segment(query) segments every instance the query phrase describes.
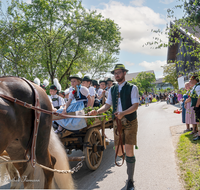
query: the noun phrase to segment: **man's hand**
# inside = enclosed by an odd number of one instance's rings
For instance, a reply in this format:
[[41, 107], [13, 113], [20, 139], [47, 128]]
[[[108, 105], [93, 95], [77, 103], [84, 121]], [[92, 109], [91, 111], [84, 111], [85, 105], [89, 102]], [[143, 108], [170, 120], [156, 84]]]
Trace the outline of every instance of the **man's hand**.
[[92, 116], [95, 116], [99, 113], [95, 110], [93, 110], [87, 113]]
[[114, 113], [115, 117], [119, 118], [117, 119], [122, 119], [124, 116], [123, 112], [118, 112]]

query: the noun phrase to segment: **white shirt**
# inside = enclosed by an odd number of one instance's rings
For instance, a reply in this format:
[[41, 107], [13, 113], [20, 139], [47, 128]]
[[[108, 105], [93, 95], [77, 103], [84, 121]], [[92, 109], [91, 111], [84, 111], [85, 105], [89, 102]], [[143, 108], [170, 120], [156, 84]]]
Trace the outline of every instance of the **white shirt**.
[[71, 86], [70, 85], [69, 92], [69, 93], [73, 91], [73, 87]]
[[[49, 98], [51, 98], [53, 106], [56, 107], [62, 106], [66, 104], [65, 103], [64, 99], [56, 94], [57, 95], [51, 95], [51, 97]], [[55, 98], [57, 98], [57, 100], [53, 101], [52, 99]]]
[[[200, 95], [200, 85], [198, 85], [195, 89], [196, 93], [199, 99]], [[194, 88], [194, 87], [193, 86], [193, 88]]]
[[99, 89], [98, 92], [98, 96], [100, 97], [103, 91], [103, 89]]
[[[83, 86], [81, 86], [80, 90], [81, 94], [85, 96], [86, 97], [88, 97], [89, 94], [90, 96], [89, 92], [88, 88], [87, 88]], [[69, 95], [69, 99], [70, 99], [74, 100], [75, 98], [74, 99], [74, 94], [71, 93], [74, 91], [71, 91]]]
[[110, 90], [109, 88], [105, 93], [106, 98], [107, 98]]
[[92, 86], [89, 87], [89, 92], [90, 96], [95, 96], [96, 92], [94, 87]]
[[[139, 95], [137, 86], [133, 85], [131, 93], [131, 102], [132, 104], [139, 103]], [[111, 90], [109, 90], [108, 97], [106, 101], [106, 103], [112, 106], [112, 99]], [[122, 109], [121, 100], [122, 99], [118, 98], [118, 103], [117, 112], [121, 112], [123, 111]], [[118, 83], [118, 88], [119, 92], [120, 92], [122, 88], [126, 82], [127, 81], [123, 82], [123, 83], [119, 85]]]

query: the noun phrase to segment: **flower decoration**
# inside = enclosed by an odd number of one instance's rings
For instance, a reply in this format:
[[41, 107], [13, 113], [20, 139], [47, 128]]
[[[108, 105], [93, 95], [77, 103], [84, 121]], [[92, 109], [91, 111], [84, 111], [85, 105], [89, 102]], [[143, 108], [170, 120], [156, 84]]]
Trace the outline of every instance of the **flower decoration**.
[[76, 90], [73, 90], [72, 92], [73, 96], [76, 92]]

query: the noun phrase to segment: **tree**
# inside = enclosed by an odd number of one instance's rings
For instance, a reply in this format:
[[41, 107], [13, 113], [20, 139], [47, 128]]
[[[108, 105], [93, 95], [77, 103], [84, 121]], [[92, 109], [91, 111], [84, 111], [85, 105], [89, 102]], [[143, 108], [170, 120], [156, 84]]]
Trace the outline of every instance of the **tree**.
[[164, 82], [168, 82], [168, 83], [172, 84], [172, 86], [176, 89], [178, 89], [178, 80], [176, 70], [176, 64], [174, 63], [169, 63], [171, 64], [167, 64], [164, 66], [163, 67]]
[[[115, 60], [114, 56], [119, 53], [119, 45], [122, 40], [118, 25], [113, 22], [112, 20], [103, 18], [102, 14], [98, 14], [94, 11], [86, 11], [79, 0], [34, 0], [32, 4], [23, 3], [16, 0], [12, 0], [11, 4], [8, 8], [6, 15], [1, 14], [0, 25], [0, 46], [1, 58], [13, 66], [15, 75], [25, 76], [28, 72], [30, 75], [29, 79], [39, 75], [43, 77], [49, 76], [52, 82], [54, 77], [57, 77], [63, 85], [71, 74], [77, 73], [80, 69], [85, 68], [83, 60], [86, 60], [88, 56], [91, 56], [91, 51], [95, 52], [94, 57], [90, 62], [94, 64], [93, 60], [99, 60], [95, 55], [102, 55], [102, 57], [109, 57], [106, 55], [110, 55], [109, 62], [111, 65]], [[106, 67], [99, 72], [106, 72], [108, 62], [102, 62], [100, 63]], [[5, 70], [6, 65], [2, 65], [3, 69]]]
[[[200, 67], [200, 48], [199, 37], [195, 34], [199, 33], [200, 23], [200, 0], [188, 0], [186, 1], [180, 1], [179, 0], [180, 4], [171, 9], [167, 9], [168, 13], [167, 17], [173, 20], [173, 25], [171, 27], [167, 24], [166, 30], [163, 33], [161, 29], [155, 30], [151, 30], [155, 33], [160, 35], [166, 35], [169, 39], [168, 43], [164, 43], [162, 39], [164, 37], [158, 37], [154, 38], [152, 42], [147, 42], [146, 45], [156, 45], [156, 48], [171, 47], [175, 46], [180, 45], [179, 50], [180, 50], [176, 55], [176, 56], [189, 57], [191, 61], [172, 61], [176, 64], [177, 68], [184, 65], [184, 71], [181, 72], [176, 75], [180, 74], [184, 75], [190, 71], [187, 70], [190, 70], [194, 63], [194, 70], [198, 71]], [[183, 16], [177, 19], [174, 15], [177, 9], [181, 8], [183, 12]], [[183, 29], [183, 32], [180, 32], [180, 28]], [[193, 61], [193, 60], [197, 58], [197, 61]]]
[[151, 92], [152, 89], [155, 85], [152, 83], [156, 81], [155, 74], [147, 72], [140, 72], [135, 79], [134, 79], [130, 82], [137, 85], [135, 86], [138, 86], [139, 91], [144, 92], [146, 93]]
[[113, 68], [113, 63], [116, 63], [118, 58], [114, 57], [108, 53], [104, 52], [100, 53], [101, 52], [92, 51], [87, 54], [88, 56], [84, 59], [82, 59], [83, 66], [80, 68], [80, 72], [84, 74], [83, 75], [90, 73], [91, 77], [97, 79], [99, 79], [105, 77], [106, 73]]

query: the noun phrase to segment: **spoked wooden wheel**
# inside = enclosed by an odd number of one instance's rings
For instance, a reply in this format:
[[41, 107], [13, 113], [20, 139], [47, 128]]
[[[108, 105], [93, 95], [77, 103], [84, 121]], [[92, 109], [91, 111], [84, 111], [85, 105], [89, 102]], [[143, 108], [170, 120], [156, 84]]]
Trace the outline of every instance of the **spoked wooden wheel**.
[[103, 154], [103, 151], [98, 151], [96, 148], [96, 146], [101, 145], [103, 145], [102, 140], [101, 134], [100, 134], [99, 130], [95, 128], [92, 128], [88, 130], [84, 139], [84, 142], [89, 142], [89, 144], [87, 145], [95, 146], [95, 148], [89, 147], [84, 147], [84, 148], [83, 152], [86, 158], [85, 160], [86, 162], [87, 167], [91, 170], [96, 170], [99, 166], [101, 162]]

